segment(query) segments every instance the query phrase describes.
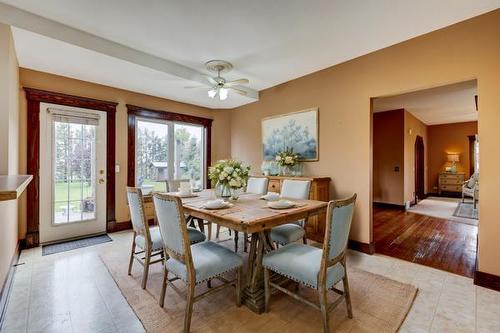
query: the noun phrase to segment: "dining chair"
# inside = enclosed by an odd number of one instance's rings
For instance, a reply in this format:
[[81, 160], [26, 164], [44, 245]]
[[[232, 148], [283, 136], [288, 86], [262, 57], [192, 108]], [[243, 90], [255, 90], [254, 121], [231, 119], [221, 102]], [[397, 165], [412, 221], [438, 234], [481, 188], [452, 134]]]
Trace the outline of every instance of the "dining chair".
[[[276, 243], [276, 245], [284, 245], [295, 242], [302, 239], [304, 244], [307, 244], [305, 228], [305, 220], [301, 220], [294, 223], [288, 223], [273, 228], [270, 234], [272, 241]], [[282, 198], [295, 199], [300, 199], [305, 200], [309, 198], [309, 194], [311, 181], [285, 179], [282, 185], [280, 195]]]
[[[131, 275], [134, 259], [138, 261], [144, 268], [141, 288], [145, 289], [146, 287], [150, 265], [161, 262], [163, 254], [163, 246], [160, 233], [158, 226], [150, 227], [144, 211], [144, 203], [141, 189], [133, 187], [127, 187], [127, 195], [133, 229], [133, 237], [128, 270], [128, 275]], [[194, 228], [188, 228], [189, 238], [191, 243], [197, 243], [205, 240], [205, 235]], [[139, 251], [135, 252], [138, 247]]]
[[[232, 286], [236, 287], [236, 302], [237, 306], [241, 305], [242, 258], [237, 254], [226, 248], [212, 241], [207, 241], [190, 246], [181, 200], [177, 197], [166, 194], [154, 193], [153, 198], [157, 213], [160, 231], [162, 237], [165, 261], [164, 266], [164, 274], [159, 304], [163, 308], [167, 284], [171, 285], [173, 290], [180, 293], [172, 282], [179, 279], [187, 284], [186, 306], [184, 324], [184, 332], [189, 332], [193, 308], [193, 303], [221, 289]], [[215, 278], [223, 283], [207, 291], [195, 296], [195, 286], [201, 283], [211, 281]], [[236, 271], [236, 278], [231, 280], [226, 279], [221, 275]], [[170, 272], [176, 277], [171, 279], [167, 277]]]
[[[345, 299], [348, 317], [353, 318], [346, 264], [346, 253], [348, 240], [356, 198], [356, 194], [347, 199], [330, 201], [328, 205], [325, 235], [322, 249], [311, 246], [296, 243], [287, 245], [266, 254], [263, 258], [265, 297], [265, 311], [269, 312], [269, 302], [272, 288], [279, 290], [321, 311], [324, 332], [329, 333], [329, 314], [341, 301]], [[298, 294], [270, 281], [270, 275], [271, 271], [316, 290], [319, 300], [319, 304], [305, 299]], [[330, 289], [341, 296], [332, 303], [328, 304], [326, 292]], [[342, 280], [343, 284], [343, 290], [339, 290], [334, 286]]]

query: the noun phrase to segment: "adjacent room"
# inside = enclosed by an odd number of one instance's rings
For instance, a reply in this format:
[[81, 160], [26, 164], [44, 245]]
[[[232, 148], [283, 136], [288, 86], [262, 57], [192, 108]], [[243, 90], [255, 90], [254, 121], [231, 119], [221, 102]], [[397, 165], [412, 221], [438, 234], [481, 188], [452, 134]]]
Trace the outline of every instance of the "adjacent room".
[[376, 252], [427, 265], [469, 277], [473, 277], [476, 260], [479, 189], [479, 150], [477, 94], [477, 80], [473, 80], [397, 95], [373, 99], [373, 216], [375, 248]]
[[254, 1], [0, 0], [0, 332], [124, 332], [384, 332], [500, 332], [500, 227], [497, 201], [500, 125], [500, 0], [380, 1], [298, 0]]

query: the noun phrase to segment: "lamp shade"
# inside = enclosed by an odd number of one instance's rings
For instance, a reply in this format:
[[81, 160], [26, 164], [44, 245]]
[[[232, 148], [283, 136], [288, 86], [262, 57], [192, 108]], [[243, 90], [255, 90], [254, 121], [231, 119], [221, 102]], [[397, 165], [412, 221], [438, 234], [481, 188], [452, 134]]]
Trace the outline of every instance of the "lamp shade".
[[451, 162], [459, 162], [459, 154], [455, 153], [449, 153], [447, 156], [448, 161]]

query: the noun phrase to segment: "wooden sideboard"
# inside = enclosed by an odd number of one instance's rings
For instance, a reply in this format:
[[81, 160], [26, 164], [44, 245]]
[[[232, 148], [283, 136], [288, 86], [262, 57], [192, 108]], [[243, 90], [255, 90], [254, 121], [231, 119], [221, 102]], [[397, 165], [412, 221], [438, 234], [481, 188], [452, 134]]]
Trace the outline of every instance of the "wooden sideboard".
[[[309, 199], [328, 202], [330, 199], [329, 192], [330, 194], [330, 183], [331, 179], [328, 177], [296, 177], [274, 176], [266, 176], [269, 180], [268, 191], [273, 192], [280, 192], [284, 179], [303, 180], [307, 180], [311, 181], [310, 193], [309, 194]], [[323, 242], [325, 229], [326, 213], [309, 218], [306, 224], [306, 228], [307, 238], [319, 242]]]
[[438, 183], [438, 192], [440, 196], [442, 192], [455, 193], [462, 193], [462, 186], [465, 180], [465, 173], [448, 173], [444, 172], [439, 174]]

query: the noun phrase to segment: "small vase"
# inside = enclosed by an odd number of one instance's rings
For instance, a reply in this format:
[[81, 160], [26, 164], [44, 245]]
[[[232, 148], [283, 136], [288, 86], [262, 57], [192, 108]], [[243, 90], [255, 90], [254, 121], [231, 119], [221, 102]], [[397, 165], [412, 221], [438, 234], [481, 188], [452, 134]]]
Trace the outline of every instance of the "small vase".
[[238, 200], [239, 197], [242, 191], [242, 188], [231, 188], [230, 190], [231, 194], [230, 198], [235, 201]]
[[292, 167], [288, 165], [284, 165], [286, 166], [281, 166], [280, 171], [280, 175], [283, 176], [292, 176], [293, 172]]
[[216, 196], [225, 200], [229, 199], [231, 196], [231, 189], [228, 184], [218, 182], [216, 186], [216, 188], [215, 192]]

